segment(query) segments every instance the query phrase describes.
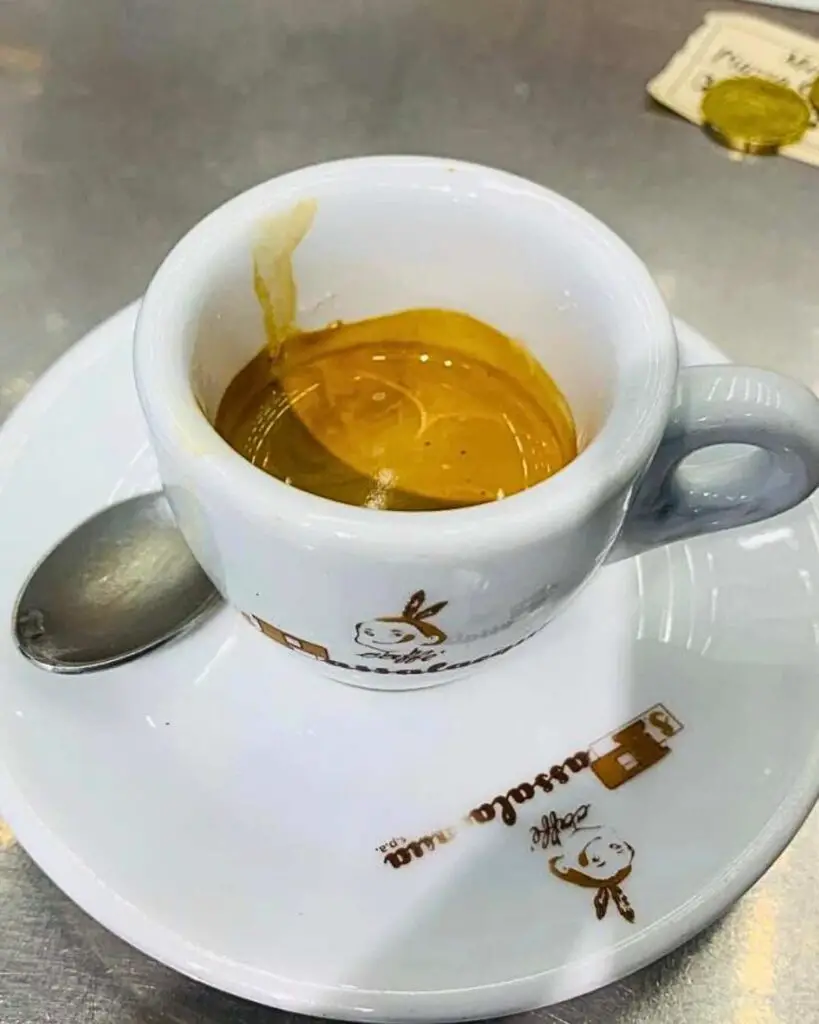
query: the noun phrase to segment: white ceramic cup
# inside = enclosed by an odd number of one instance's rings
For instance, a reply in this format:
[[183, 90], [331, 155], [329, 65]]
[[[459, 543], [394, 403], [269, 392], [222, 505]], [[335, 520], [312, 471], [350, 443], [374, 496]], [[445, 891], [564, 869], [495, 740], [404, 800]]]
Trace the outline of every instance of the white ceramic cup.
[[[819, 485], [819, 402], [807, 388], [773, 373], [729, 365], [680, 371], [673, 322], [645, 266], [619, 238], [585, 211], [547, 189], [497, 170], [434, 158], [372, 157], [310, 167], [267, 182], [225, 204], [187, 233], [159, 268], [142, 303], [135, 339], [135, 377], [167, 495], [190, 548], [227, 600], [272, 639], [341, 681], [388, 690], [427, 686], [454, 678], [523, 642], [552, 619], [607, 558], [774, 515], [805, 499]], [[252, 279], [252, 247], [261, 221], [307, 197], [317, 202], [315, 222], [294, 256], [301, 327], [310, 328], [417, 307], [440, 307], [467, 312], [526, 344], [569, 398], [582, 448], [573, 463], [543, 483], [506, 499], [473, 508], [430, 512], [389, 512], [346, 506], [289, 487], [252, 466], [226, 444], [210, 425], [230, 379], [266, 344]], [[680, 460], [700, 447], [725, 443], [751, 444], [763, 450], [693, 480], [678, 470]]]

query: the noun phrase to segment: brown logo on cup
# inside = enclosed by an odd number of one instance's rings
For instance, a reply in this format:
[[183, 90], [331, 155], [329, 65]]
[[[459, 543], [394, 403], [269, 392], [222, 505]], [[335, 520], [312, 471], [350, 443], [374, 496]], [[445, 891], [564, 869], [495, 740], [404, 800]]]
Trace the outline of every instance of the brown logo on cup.
[[436, 656], [428, 649], [440, 646], [448, 639], [446, 633], [431, 620], [445, 608], [448, 602], [442, 601], [427, 605], [425, 591], [419, 590], [412, 594], [399, 615], [384, 616], [360, 622], [355, 626], [355, 642], [368, 650], [362, 657], [387, 659], [401, 663], [417, 660], [423, 660]]
[[444, 645], [448, 638], [447, 633], [432, 619], [450, 604], [446, 599], [428, 605], [425, 590], [418, 590], [411, 595], [400, 614], [382, 616], [357, 623], [354, 628], [354, 640], [358, 648], [364, 648], [358, 655], [361, 661], [345, 661], [331, 656], [326, 646], [306, 640], [250, 614], [245, 616], [254, 626], [279, 644], [341, 669], [370, 674], [408, 676], [459, 670], [480, 664], [508, 652], [533, 636], [536, 630], [493, 651], [461, 661], [447, 661], [448, 652]]
[[303, 640], [278, 628], [254, 616], [246, 614], [246, 618], [255, 628], [274, 641], [290, 649], [307, 655], [324, 662], [329, 661], [329, 654], [326, 648], [320, 645]]

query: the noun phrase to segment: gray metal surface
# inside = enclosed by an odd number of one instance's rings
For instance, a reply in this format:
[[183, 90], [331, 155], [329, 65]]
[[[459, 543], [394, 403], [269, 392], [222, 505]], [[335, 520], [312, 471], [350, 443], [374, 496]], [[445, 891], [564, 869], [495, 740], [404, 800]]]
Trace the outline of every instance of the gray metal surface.
[[[0, 419], [20, 400], [40, 372], [88, 328], [140, 293], [157, 262], [179, 234], [215, 204], [253, 183], [297, 165], [345, 155], [392, 151], [444, 154], [496, 164], [543, 182], [582, 203], [613, 226], [643, 255], [674, 309], [736, 358], [778, 368], [819, 386], [819, 298], [815, 258], [819, 227], [819, 171], [779, 158], [736, 164], [693, 128], [648, 106], [643, 87], [710, 7], [739, 8], [741, 4], [668, 0], [0, 0]], [[721, 923], [661, 963], [598, 993], [530, 1016], [573, 1024], [794, 1024], [819, 1018], [819, 817], [814, 814], [784, 857]], [[285, 1016], [206, 990], [151, 962], [104, 931], [58, 892], [0, 826], [0, 1024], [275, 1024]], [[744, 7], [819, 35], [819, 16]]]
[[14, 639], [20, 652], [41, 668], [51, 672], [75, 674], [114, 667], [138, 657], [198, 625], [223, 604], [219, 594], [187, 546], [163, 492], [136, 495], [105, 507], [64, 536], [37, 566], [23, 588], [14, 611]]

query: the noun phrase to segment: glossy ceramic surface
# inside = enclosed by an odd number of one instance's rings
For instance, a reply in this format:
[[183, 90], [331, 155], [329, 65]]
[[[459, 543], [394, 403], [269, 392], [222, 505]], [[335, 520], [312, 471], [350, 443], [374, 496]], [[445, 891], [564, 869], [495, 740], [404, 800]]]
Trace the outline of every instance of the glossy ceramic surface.
[[[449, 159], [418, 156], [377, 156], [314, 165], [262, 183], [211, 212], [175, 246], [151, 281], [139, 314], [133, 347], [136, 383], [165, 490], [190, 548], [230, 604], [253, 619], [262, 632], [330, 678], [388, 692], [450, 682], [525, 642], [565, 608], [607, 557], [622, 531], [630, 552], [775, 515], [808, 497], [819, 484], [819, 400], [804, 385], [758, 369], [677, 371], [677, 346], [670, 315], [644, 264], [609, 228], [560, 194], [503, 171]], [[262, 230], [281, 247], [297, 211], [310, 210], [306, 235], [270, 274], [286, 276], [298, 298], [274, 313], [308, 328], [419, 307], [462, 310], [522, 341], [551, 374], [570, 404], [578, 431], [580, 454], [548, 481], [502, 500], [445, 512], [384, 513], [325, 500], [258, 471], [226, 444], [210, 425], [230, 379], [267, 341], [255, 288], [252, 252]], [[680, 487], [677, 465], [700, 447], [729, 442], [759, 445], [763, 450], [742, 475], [711, 475], [706, 488]]]
[[[543, 635], [467, 687], [388, 695], [334, 685], [305, 672], [227, 609], [196, 634], [115, 672], [65, 682], [36, 671], [2, 641], [0, 806], [25, 846], [61, 887], [107, 927], [180, 971], [251, 999], [296, 1010], [351, 1018], [440, 1020], [495, 1015], [553, 1002], [608, 983], [660, 956], [719, 916], [767, 867], [807, 815], [819, 787], [817, 659], [817, 518], [807, 504], [766, 525], [668, 548], [606, 569]], [[6, 523], [26, 522], [19, 544], [2, 550], [0, 601], [7, 611], [32, 555], [97, 506], [152, 487], [156, 477], [129, 374], [130, 309], [99, 329], [60, 363], [13, 416], [0, 439], [0, 513]], [[716, 358], [705, 343], [683, 330], [685, 358]], [[88, 459], [100, 421], [112, 427], [105, 456]], [[60, 501], [38, 500], [46, 486]]]

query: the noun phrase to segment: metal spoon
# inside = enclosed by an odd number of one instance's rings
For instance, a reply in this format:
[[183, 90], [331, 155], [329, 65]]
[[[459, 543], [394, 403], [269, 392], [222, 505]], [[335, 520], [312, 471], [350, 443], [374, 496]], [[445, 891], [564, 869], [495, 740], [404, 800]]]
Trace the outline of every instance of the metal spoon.
[[151, 492], [108, 507], [73, 530], [36, 567], [23, 588], [13, 614], [13, 632], [20, 651], [35, 664], [52, 672], [77, 673], [111, 667], [132, 659], [164, 643], [197, 624], [220, 604], [220, 597], [186, 545], [163, 494]]

